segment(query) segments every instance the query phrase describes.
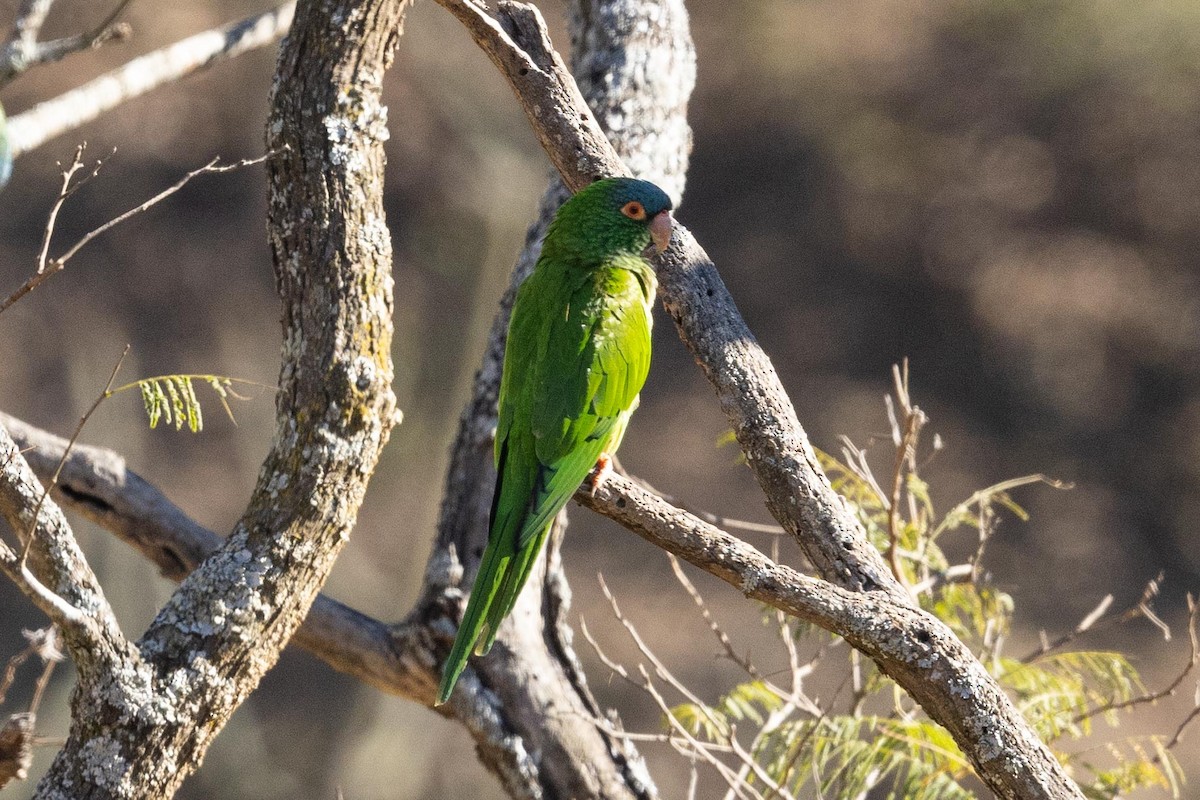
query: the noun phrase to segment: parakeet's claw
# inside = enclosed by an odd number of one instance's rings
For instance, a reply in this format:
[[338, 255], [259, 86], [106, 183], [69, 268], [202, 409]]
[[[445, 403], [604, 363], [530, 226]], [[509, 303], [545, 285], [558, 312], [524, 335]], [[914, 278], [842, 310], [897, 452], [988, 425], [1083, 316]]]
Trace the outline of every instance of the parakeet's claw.
[[602, 453], [597, 460], [595, 467], [588, 477], [587, 482], [590, 488], [590, 494], [594, 497], [600, 485], [605, 481], [613, 474], [613, 457], [607, 453]]

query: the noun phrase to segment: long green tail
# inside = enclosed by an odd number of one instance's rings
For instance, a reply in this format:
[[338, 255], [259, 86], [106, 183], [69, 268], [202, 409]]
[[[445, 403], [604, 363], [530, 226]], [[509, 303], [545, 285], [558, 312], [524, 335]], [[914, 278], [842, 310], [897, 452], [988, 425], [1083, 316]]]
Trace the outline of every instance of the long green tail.
[[459, 627], [451, 652], [444, 665], [437, 703], [439, 705], [447, 701], [457, 680], [465, 668], [472, 649], [484, 628], [489, 610], [511, 570], [512, 552], [501, 555], [499, 547], [488, 547], [481, 563], [462, 623]]
[[515, 443], [504, 440], [501, 444], [497, 465], [498, 476], [489, 517], [489, 539], [470, 596], [469, 601], [450, 653], [444, 665], [438, 700], [439, 705], [447, 700], [465, 667], [473, 648], [481, 655], [494, 642], [500, 621], [515, 602], [529, 570], [529, 563], [537, 554], [517, 546], [518, 534], [528, 514], [527, 498], [531, 488], [532, 473], [522, 482], [522, 471], [514, 466], [522, 463], [521, 453], [512, 453]]

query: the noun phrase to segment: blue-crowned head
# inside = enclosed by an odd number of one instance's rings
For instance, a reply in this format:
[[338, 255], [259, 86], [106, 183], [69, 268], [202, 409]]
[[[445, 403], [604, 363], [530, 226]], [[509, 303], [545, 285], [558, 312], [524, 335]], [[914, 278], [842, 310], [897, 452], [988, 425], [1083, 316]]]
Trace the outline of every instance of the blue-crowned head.
[[658, 252], [665, 250], [670, 240], [673, 222], [671, 216], [672, 202], [664, 191], [649, 181], [624, 177], [599, 179], [578, 192], [561, 207], [548, 234], [547, 242], [589, 256], [601, 257], [616, 253], [641, 253], [653, 242]]

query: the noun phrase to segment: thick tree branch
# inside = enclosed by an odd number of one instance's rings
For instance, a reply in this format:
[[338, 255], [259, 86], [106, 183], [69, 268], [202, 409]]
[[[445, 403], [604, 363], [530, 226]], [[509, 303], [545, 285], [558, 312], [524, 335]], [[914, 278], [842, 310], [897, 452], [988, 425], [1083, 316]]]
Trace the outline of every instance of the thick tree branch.
[[56, 98], [40, 103], [29, 110], [8, 118], [8, 133], [14, 159], [40, 146], [52, 138], [77, 128], [126, 101], [205, 68], [274, 42], [288, 30], [294, 16], [295, 2], [289, 2], [271, 10], [223, 27], [198, 34], [134, 59], [118, 68]]
[[111, 664], [103, 654], [126, 649], [127, 643], [98, 582], [78, 545], [67, 521], [56, 504], [44, 496], [45, 491], [8, 432], [0, 425], [0, 512], [18, 538], [15, 549], [0, 541], [0, 568], [63, 630], [65, 641], [80, 671], [86, 675]]
[[[739, 314], [713, 263], [683, 226], [678, 226], [670, 249], [656, 260], [662, 299], [681, 336], [713, 386], [775, 518], [795, 537], [823, 579], [846, 589], [866, 592], [879, 607], [905, 607], [918, 614], [904, 588], [895, 580], [842, 498], [833, 491], [817, 460], [777, 374]], [[978, 681], [962, 685], [945, 679], [949, 673], [924, 672], [912, 663], [908, 672], [885, 657], [884, 645], [899, 647], [895, 654], [922, 652], [926, 646], [937, 648], [935, 661], [948, 663], [962, 647], [943, 624], [931, 617], [914, 629], [897, 628], [884, 619], [851, 642], [879, 660], [881, 668], [902, 682], [932, 717], [951, 731], [985, 781], [1001, 798], [1082, 797], [1051, 753], [1031, 731], [1007, 697], [977, 663], [960, 669], [977, 671]], [[629, 174], [615, 151], [606, 144], [593, 119], [568, 87], [572, 80], [551, 52], [547, 35], [535, 9], [517, 2], [501, 2], [495, 19], [469, 0], [438, 0], [462, 19], [513, 87], [533, 127], [568, 186], [576, 190], [599, 176]], [[959, 701], [963, 692], [973, 692], [987, 703], [990, 724], [976, 727], [977, 718], [961, 718]], [[900, 637], [896, 644], [868, 638]]]
[[38, 789], [38, 797], [167, 797], [198, 764], [214, 736], [269, 669], [303, 619], [352, 529], [367, 483], [396, 418], [391, 382], [391, 248], [382, 208], [383, 143], [387, 135], [380, 93], [406, 4], [401, 0], [302, 4], [279, 63], [268, 135], [270, 151], [270, 234], [285, 322], [276, 434], [248, 508], [230, 536], [181, 585], [138, 643], [145, 662], [133, 671], [113, 671], [111, 692], [82, 684], [74, 696], [71, 735]]
[[[163, 576], [178, 583], [221, 546], [225, 538], [194, 521], [155, 487], [127, 467], [123, 456], [110, 449], [76, 444], [63, 466], [55, 493], [61, 503], [109, 531], [156, 565]], [[425, 647], [419, 626], [409, 623], [392, 626], [366, 616], [324, 595], [319, 595], [292, 642], [325, 660], [330, 666], [390, 693], [431, 705], [435, 683], [432, 650]], [[12, 434], [35, 473], [44, 480], [53, 474], [66, 449], [67, 440], [0, 412], [0, 424]]]

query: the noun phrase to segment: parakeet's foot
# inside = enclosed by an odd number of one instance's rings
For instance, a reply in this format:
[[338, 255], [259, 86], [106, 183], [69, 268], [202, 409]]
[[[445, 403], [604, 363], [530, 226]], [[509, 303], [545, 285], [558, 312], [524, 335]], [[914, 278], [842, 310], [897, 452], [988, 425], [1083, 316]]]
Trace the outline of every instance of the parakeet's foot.
[[587, 482], [590, 487], [590, 493], [594, 497], [599, 487], [613, 472], [613, 457], [607, 453], [602, 453], [597, 460], [596, 465], [592, 472], [588, 475]]

